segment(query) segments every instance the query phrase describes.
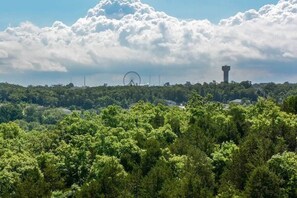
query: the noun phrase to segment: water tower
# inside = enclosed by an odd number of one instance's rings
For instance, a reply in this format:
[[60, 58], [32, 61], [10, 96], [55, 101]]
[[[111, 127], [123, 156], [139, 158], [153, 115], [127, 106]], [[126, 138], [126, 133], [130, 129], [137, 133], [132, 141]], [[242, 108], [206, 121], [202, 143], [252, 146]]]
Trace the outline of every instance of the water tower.
[[224, 73], [224, 82], [227, 83], [229, 82], [229, 72], [231, 68], [230, 66], [224, 65], [226, 66], [222, 66], [222, 69]]

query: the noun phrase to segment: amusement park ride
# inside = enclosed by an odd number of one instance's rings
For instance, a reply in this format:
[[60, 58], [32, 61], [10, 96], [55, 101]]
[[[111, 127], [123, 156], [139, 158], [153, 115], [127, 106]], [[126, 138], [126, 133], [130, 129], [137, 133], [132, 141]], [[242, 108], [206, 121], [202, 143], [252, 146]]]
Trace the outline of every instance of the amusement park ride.
[[126, 73], [123, 78], [123, 82], [124, 86], [140, 86], [141, 84], [141, 78], [139, 74], [137, 72], [133, 71], [130, 71]]

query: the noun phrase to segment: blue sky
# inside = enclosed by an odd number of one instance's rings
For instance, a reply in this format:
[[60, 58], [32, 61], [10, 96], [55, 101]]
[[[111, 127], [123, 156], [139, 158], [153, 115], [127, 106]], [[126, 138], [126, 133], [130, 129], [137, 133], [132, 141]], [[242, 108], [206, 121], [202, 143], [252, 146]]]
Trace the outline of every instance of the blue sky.
[[[77, 19], [86, 15], [87, 10], [95, 6], [100, 1], [96, 0], [5, 0], [0, 2], [0, 30], [5, 29], [9, 24], [12, 26], [16, 26], [25, 21], [29, 21], [39, 26], [50, 26], [53, 22], [58, 20], [63, 22], [68, 25], [74, 23]], [[143, 0], [142, 2], [149, 4], [159, 11], [163, 11], [172, 16], [185, 19], [207, 19], [215, 23], [222, 19], [233, 15], [240, 11], [245, 11], [252, 8], [257, 9], [266, 4], [273, 4], [277, 3], [277, 0], [202, 0]]]
[[231, 65], [230, 79], [239, 82], [246, 80], [254, 82], [296, 82], [297, 76], [297, 41], [296, 37], [297, 21], [297, 0], [210, 0], [204, 1], [190, 0], [126, 0], [6, 0], [0, 3], [0, 82], [7, 82], [27, 85], [34, 84], [68, 84], [71, 78], [78, 85], [82, 85], [83, 77], [87, 77], [88, 85], [101, 85], [105, 83], [112, 85], [121, 85], [123, 76], [128, 71], [137, 71], [146, 84], [151, 76], [152, 84], [158, 84], [158, 76], [162, 76], [162, 82], [181, 83], [188, 81], [194, 83], [201, 82], [222, 81], [222, 65]]

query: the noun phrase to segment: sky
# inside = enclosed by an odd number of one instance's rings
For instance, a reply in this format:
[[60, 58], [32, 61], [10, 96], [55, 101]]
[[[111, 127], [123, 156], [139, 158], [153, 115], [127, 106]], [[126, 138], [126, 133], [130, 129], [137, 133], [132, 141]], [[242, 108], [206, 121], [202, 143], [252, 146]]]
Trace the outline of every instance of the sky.
[[[0, 11], [0, 30], [5, 29], [8, 25], [14, 26], [19, 25], [19, 23], [26, 21], [30, 21], [35, 24], [41, 26], [50, 26], [55, 21], [63, 21], [65, 24], [70, 25], [75, 22], [78, 18], [83, 17], [90, 8], [95, 6], [100, 0], [25, 0], [10, 0], [1, 2]], [[242, 12], [251, 9], [258, 9], [262, 6], [268, 4], [273, 4], [277, 3], [277, 0], [251, 0], [253, 1], [245, 0], [209, 0], [205, 1], [199, 0], [185, 0], [181, 1], [175, 0], [143, 0], [142, 2], [146, 3], [154, 7], [156, 10], [165, 12], [169, 15], [184, 19], [207, 19], [215, 23], [221, 19], [229, 17], [241, 11]]]
[[86, 75], [88, 85], [93, 86], [107, 83], [111, 85], [121, 85], [124, 74], [131, 70], [137, 71], [141, 76], [144, 85], [151, 79], [152, 84], [158, 84], [160, 75], [162, 83], [168, 82], [172, 84], [190, 81], [194, 83], [201, 82], [222, 81], [222, 75], [221, 66], [226, 64], [231, 65], [230, 79], [236, 81], [250, 80], [254, 82], [296, 82], [297, 68], [297, 0], [259, 0], [255, 1], [239, 0], [210, 0], [206, 1], [192, 0], [177, 1], [173, 0], [63, 0], [12, 0], [0, 2], [0, 82], [6, 82], [24, 85], [50, 84], [65, 84], [72, 82], [79, 86], [83, 84], [83, 79]]

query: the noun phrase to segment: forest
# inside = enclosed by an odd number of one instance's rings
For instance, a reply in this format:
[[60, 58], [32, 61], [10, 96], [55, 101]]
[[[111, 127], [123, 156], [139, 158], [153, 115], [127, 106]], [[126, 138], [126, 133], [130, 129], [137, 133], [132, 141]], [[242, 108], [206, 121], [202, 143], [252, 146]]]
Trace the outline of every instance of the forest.
[[297, 94], [297, 84], [284, 83], [282, 84], [269, 83], [253, 84], [249, 81], [225, 83], [218, 83], [214, 81], [210, 83], [196, 84], [187, 83], [168, 86], [109, 86], [87, 87], [76, 87], [71, 83], [67, 85], [39, 86], [30, 86], [26, 87], [4, 83], [0, 83], [0, 102], [9, 102], [16, 104], [25, 103], [48, 107], [62, 107], [74, 110], [84, 110], [104, 108], [110, 105], [117, 105], [126, 109], [141, 100], [145, 102], [149, 102], [153, 104], [166, 103], [166, 100], [173, 101], [178, 104], [183, 104], [187, 103], [192, 93], [195, 92], [204, 97], [208, 95], [212, 95], [212, 100], [218, 102], [225, 103], [237, 99], [242, 99], [245, 101], [256, 102], [259, 97], [269, 98], [274, 100], [278, 103], [282, 103], [284, 99], [291, 95]]
[[[162, 87], [76, 87], [72, 84], [51, 86], [31, 86], [25, 87], [4, 83], [0, 85], [0, 197], [50, 197], [54, 198], [99, 197], [207, 197], [227, 198], [232, 197], [277, 197], [292, 198], [297, 197], [297, 85], [288, 83], [280, 84], [269, 83], [256, 85], [246, 81], [239, 83], [213, 83], [177, 85]], [[243, 99], [242, 104], [227, 103], [235, 99]], [[165, 102], [169, 100], [177, 103], [172, 106]], [[178, 104], [184, 104], [182, 109]]]

